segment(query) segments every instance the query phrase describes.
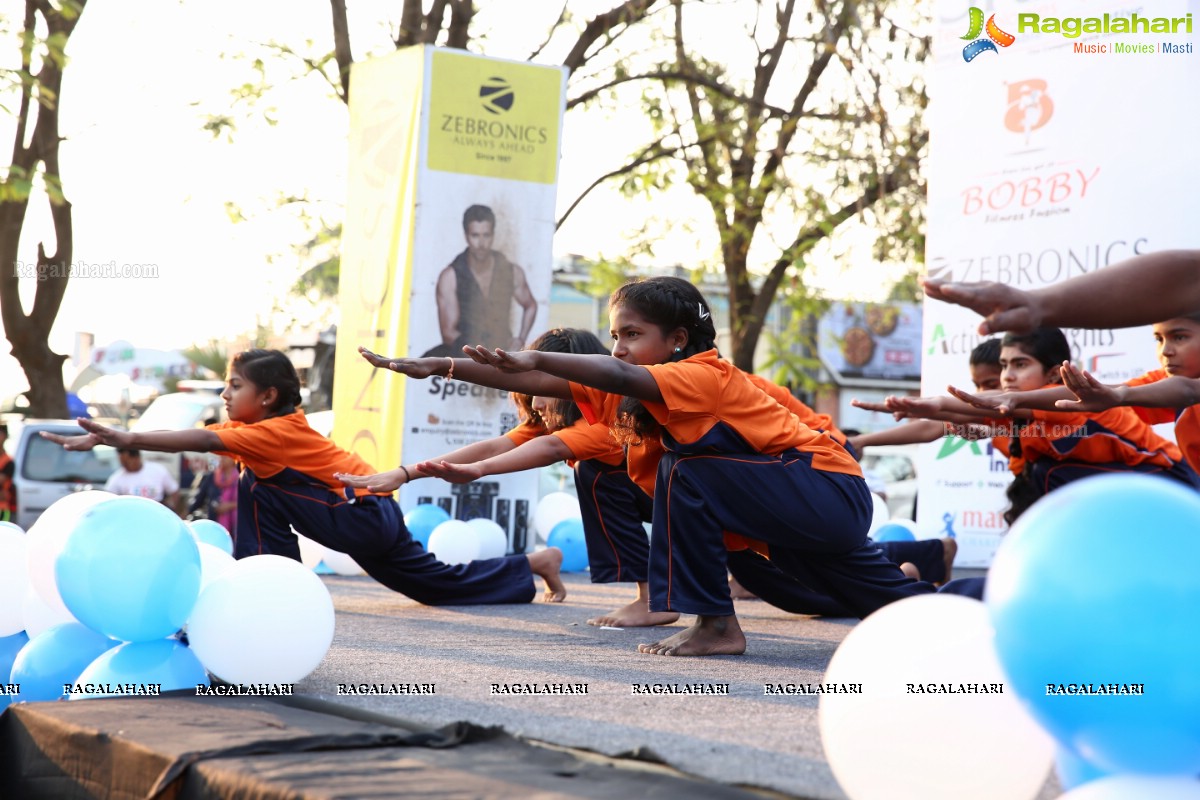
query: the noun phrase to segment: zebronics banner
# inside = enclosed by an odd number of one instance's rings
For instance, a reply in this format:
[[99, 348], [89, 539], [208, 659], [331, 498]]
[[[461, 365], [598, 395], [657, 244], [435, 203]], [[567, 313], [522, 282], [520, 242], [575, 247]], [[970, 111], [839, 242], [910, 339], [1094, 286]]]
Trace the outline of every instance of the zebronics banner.
[[[932, 277], [962, 281], [997, 281], [1029, 290], [1100, 269], [1140, 253], [1200, 246], [1190, 194], [1200, 175], [1200, 159], [1193, 154], [1200, 137], [1200, 62], [1190, 13], [1195, 3], [1165, 0], [1149, 8], [1091, 2], [970, 2], [942, 0], [935, 7], [934, 66], [930, 84], [929, 218], [927, 264]], [[929, 535], [958, 535], [960, 565], [987, 566], [1004, 530], [1005, 489], [1010, 479], [1005, 458], [985, 441], [944, 440], [924, 447], [919, 466], [919, 522]], [[942, 393], [947, 384], [969, 387], [967, 357], [977, 342], [978, 315], [956, 306], [928, 301], [924, 316], [923, 394]], [[1075, 361], [1106, 382], [1120, 382], [1158, 366], [1149, 328], [1118, 330], [1067, 330]]]
[[[500, 435], [518, 422], [509, 394], [439, 377], [418, 381], [371, 368], [355, 351], [359, 345], [390, 356], [460, 356], [463, 343], [520, 348], [545, 330], [552, 272], [551, 251], [565, 77], [564, 69], [485, 58], [454, 50], [419, 46], [355, 66], [352, 76], [349, 183], [340, 283], [341, 322], [337, 341], [334, 439], [381, 470], [432, 458], [479, 440]], [[532, 506], [537, 498], [537, 474], [524, 472], [458, 486], [427, 478], [402, 487], [399, 500], [406, 511], [420, 502], [438, 503], [458, 519], [490, 517], [507, 530], [513, 550], [524, 551]]]

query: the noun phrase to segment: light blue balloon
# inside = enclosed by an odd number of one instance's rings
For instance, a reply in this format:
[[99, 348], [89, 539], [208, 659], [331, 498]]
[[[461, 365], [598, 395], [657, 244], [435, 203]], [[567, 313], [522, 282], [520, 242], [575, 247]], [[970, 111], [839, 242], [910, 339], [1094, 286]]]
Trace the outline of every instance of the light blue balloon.
[[1063, 789], [1068, 791], [1084, 784], [1107, 776], [1111, 773], [1102, 770], [1090, 763], [1068, 748], [1059, 745], [1056, 750], [1055, 763], [1055, 770], [1060, 783]]
[[420, 504], [415, 507], [404, 516], [404, 521], [413, 539], [419, 542], [427, 549], [430, 536], [435, 528], [442, 523], [451, 519], [450, 515], [439, 506], [430, 504]]
[[[26, 632], [22, 631], [6, 637], [0, 637], [0, 686], [7, 686], [10, 682], [11, 670], [15, 659], [18, 653], [29, 640]], [[13, 699], [6, 691], [0, 694], [0, 713]]]
[[578, 518], [572, 518], [560, 522], [552, 528], [547, 539], [547, 546], [559, 548], [563, 552], [562, 572], [579, 572], [587, 568], [589, 564], [582, 520]]
[[206, 671], [192, 651], [176, 639], [161, 639], [154, 641], [126, 643], [105, 652], [84, 669], [76, 681], [85, 691], [71, 694], [69, 700], [121, 695], [126, 693], [109, 691], [112, 685], [134, 684], [140, 692], [142, 686], [157, 685], [160, 692], [184, 689], [194, 689], [198, 685], [206, 685], [210, 682]]
[[871, 533], [871, 538], [877, 542], [904, 541], [917, 541], [913, 532], [903, 525], [892, 523], [888, 523], [881, 526]]
[[[1200, 616], [1200, 535], [1200, 494], [1166, 479], [1127, 474], [1086, 479], [1046, 495], [1018, 520], [999, 549], [989, 574], [985, 596], [996, 631], [996, 650], [1014, 692], [1057, 741], [1103, 771], [1194, 775], [1200, 772], [1200, 637], [1197, 633]], [[1139, 687], [1145, 694], [1083, 695], [1070, 684], [1098, 686]]]
[[200, 558], [197, 544], [181, 519], [161, 504], [143, 497], [118, 497], [92, 507], [81, 516], [55, 563], [56, 581], [65, 604], [80, 622], [107, 636], [125, 641], [151, 641], [171, 635], [184, 625], [196, 601], [200, 584]]
[[314, 573], [320, 575], [332, 575], [337, 573], [323, 560], [314, 568]]
[[53, 626], [32, 639], [17, 654], [12, 667], [9, 683], [20, 684], [20, 691], [12, 701], [40, 701], [55, 700], [65, 696], [64, 684], [73, 684], [80, 673], [93, 661], [106, 651], [121, 644], [77, 622]]
[[214, 520], [204, 519], [198, 519], [187, 523], [198, 541], [216, 546], [227, 554], [232, 555], [233, 551], [233, 542], [229, 531], [222, 525]]

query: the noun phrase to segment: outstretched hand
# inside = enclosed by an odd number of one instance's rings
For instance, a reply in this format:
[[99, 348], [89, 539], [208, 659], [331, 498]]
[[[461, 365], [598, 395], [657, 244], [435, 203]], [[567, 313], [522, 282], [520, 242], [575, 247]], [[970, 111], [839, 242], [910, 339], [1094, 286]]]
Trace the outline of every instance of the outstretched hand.
[[360, 345], [357, 350], [363, 358], [375, 367], [397, 372], [416, 379], [424, 379], [435, 373], [438, 365], [445, 367], [447, 362], [445, 358], [392, 358], [377, 354]]
[[1120, 405], [1120, 397], [1115, 389], [1102, 383], [1089, 373], [1080, 370], [1069, 362], [1064, 362], [1061, 368], [1061, 374], [1064, 386], [1077, 396], [1075, 400], [1063, 399], [1055, 401], [1055, 406], [1063, 410], [1083, 412], [1097, 412], [1107, 410]]
[[483, 469], [475, 463], [455, 464], [444, 461], [425, 461], [415, 465], [422, 474], [442, 479], [448, 482], [458, 484], [468, 483], [478, 479], [483, 476]]
[[358, 489], [364, 489], [373, 493], [382, 494], [389, 494], [393, 492], [406, 482], [406, 476], [400, 468], [386, 472], [364, 476], [360, 476], [343, 473], [334, 473], [334, 477], [346, 486]]
[[855, 398], [851, 400], [851, 405], [868, 411], [893, 414], [895, 421], [901, 421], [909, 416], [905, 413], [897, 410], [894, 405], [889, 402], [893, 399], [890, 395], [884, 402], [865, 401]]
[[463, 347], [463, 352], [477, 363], [493, 367], [503, 372], [512, 373], [527, 372], [535, 369], [536, 351], [525, 350], [514, 352], [510, 352], [497, 348], [493, 350], [479, 345]]
[[40, 436], [63, 446], [65, 450], [79, 451], [92, 450], [96, 445], [103, 444], [118, 448], [129, 446], [133, 435], [128, 432], [112, 429], [85, 418], [80, 418], [76, 421], [87, 433], [82, 435], [66, 436], [45, 431], [39, 432]]
[[1026, 334], [1041, 325], [1044, 313], [1039, 300], [1036, 295], [1000, 283], [988, 282], [955, 283], [926, 279], [923, 284], [926, 295], [934, 299], [967, 307], [986, 318], [977, 329], [982, 336], [1007, 331]]
[[948, 386], [947, 390], [950, 395], [976, 408], [996, 412], [1003, 416], [1007, 416], [1012, 413], [1014, 404], [1011, 395], [1007, 393], [1003, 393], [988, 395], [981, 395], [970, 393], [952, 386]]

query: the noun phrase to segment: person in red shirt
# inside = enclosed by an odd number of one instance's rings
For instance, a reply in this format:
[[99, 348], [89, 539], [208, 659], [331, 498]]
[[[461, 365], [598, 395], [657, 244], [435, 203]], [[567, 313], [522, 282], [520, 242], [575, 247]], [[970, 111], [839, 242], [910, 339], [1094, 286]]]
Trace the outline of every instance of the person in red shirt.
[[535, 573], [545, 581], [547, 601], [561, 601], [566, 593], [559, 575], [562, 553], [554, 547], [532, 554], [474, 561], [454, 566], [441, 563], [410, 535], [391, 493], [347, 488], [333, 474], [368, 475], [376, 471], [356, 455], [341, 448], [309, 426], [300, 405], [300, 381], [289, 359], [278, 350], [249, 350], [237, 354], [231, 361], [224, 398], [230, 422], [179, 431], [128, 432], [114, 430], [85, 419], [77, 420], [87, 433], [80, 436], [41, 435], [71, 450], [85, 450], [100, 444], [171, 452], [192, 451], [228, 455], [241, 466], [234, 556], [240, 558], [260, 554], [276, 554], [300, 560], [298, 541], [292, 529], [336, 551], [348, 553], [373, 579], [428, 606], [531, 602], [536, 592], [532, 577]]

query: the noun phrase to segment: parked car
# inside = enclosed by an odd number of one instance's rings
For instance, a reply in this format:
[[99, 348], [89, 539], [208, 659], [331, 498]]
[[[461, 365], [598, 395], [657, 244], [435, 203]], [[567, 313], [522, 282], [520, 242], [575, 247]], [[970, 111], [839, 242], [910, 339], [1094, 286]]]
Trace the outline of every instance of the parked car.
[[883, 481], [886, 493], [884, 497], [892, 517], [901, 517], [915, 520], [917, 485], [916, 465], [918, 445], [867, 446], [861, 460], [861, 465], [864, 471], [871, 470]]
[[[179, 430], [208, 425], [225, 419], [224, 403], [219, 394], [213, 391], [189, 391], [164, 394], [153, 400], [144, 413], [131, 424], [130, 429], [136, 432], [163, 430]], [[215, 460], [210, 454], [194, 452], [172, 453], [144, 450], [142, 454], [144, 461], [153, 461], [162, 464], [181, 486], [181, 501], [185, 509], [190, 501], [195, 477], [214, 468]]]
[[70, 451], [39, 436], [40, 431], [48, 431], [64, 435], [77, 435], [85, 432], [72, 420], [27, 420], [9, 423], [10, 442], [15, 442], [10, 453], [14, 460], [14, 486], [17, 510], [14, 522], [27, 531], [52, 503], [74, 492], [102, 488], [119, 466], [117, 455], [113, 448], [101, 444], [90, 451]]

